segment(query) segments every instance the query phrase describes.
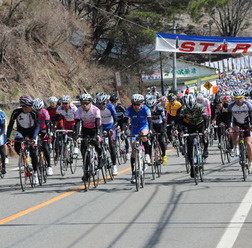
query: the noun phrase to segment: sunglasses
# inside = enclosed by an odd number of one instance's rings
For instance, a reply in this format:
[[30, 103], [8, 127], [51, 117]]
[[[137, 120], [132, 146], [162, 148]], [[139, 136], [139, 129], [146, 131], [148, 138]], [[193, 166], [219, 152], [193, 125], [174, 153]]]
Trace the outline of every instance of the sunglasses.
[[81, 102], [81, 105], [89, 105], [91, 103], [89, 102]]
[[100, 103], [97, 105], [105, 105], [107, 103]]
[[138, 103], [134, 103], [133, 106], [140, 106], [142, 104]]
[[236, 96], [235, 99], [237, 100], [246, 98], [243, 96]]
[[69, 103], [63, 103], [63, 105], [67, 105]]

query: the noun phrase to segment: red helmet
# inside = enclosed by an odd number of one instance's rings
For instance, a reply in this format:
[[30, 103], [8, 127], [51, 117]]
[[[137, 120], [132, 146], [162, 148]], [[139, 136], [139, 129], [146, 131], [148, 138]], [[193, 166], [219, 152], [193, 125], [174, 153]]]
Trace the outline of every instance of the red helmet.
[[162, 96], [160, 99], [160, 102], [167, 103], [168, 101], [167, 97], [166, 96]]
[[230, 103], [232, 99], [231, 98], [229, 95], [225, 95], [227, 96], [224, 96], [223, 101], [227, 103]]

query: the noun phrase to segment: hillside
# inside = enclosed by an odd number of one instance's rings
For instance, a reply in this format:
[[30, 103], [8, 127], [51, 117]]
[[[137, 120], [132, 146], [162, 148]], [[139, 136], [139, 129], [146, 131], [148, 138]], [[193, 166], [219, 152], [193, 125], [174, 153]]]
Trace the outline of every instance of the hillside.
[[59, 97], [64, 94], [70, 94], [73, 98], [79, 93], [79, 89], [86, 89], [89, 93], [93, 94], [97, 91], [105, 91], [109, 93], [115, 92], [114, 83], [114, 75], [112, 70], [99, 66], [97, 62], [91, 60], [90, 52], [89, 29], [86, 23], [76, 18], [73, 13], [66, 11], [58, 0], [50, 0], [14, 1], [0, 0], [0, 101], [6, 103], [17, 100], [21, 94], [27, 94], [33, 97], [41, 97], [45, 99], [52, 95]]

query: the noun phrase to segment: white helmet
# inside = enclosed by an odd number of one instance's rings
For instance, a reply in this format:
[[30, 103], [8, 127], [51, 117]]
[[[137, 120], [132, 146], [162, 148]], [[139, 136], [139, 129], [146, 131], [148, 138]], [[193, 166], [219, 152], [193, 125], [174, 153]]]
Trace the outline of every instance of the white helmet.
[[197, 97], [197, 102], [201, 104], [203, 103], [204, 98], [203, 94], [198, 94]]
[[245, 96], [246, 92], [242, 89], [235, 89], [233, 92], [233, 96]]
[[72, 98], [68, 95], [63, 95], [61, 98], [61, 102], [64, 103], [70, 103], [71, 99]]
[[96, 102], [97, 104], [106, 103], [108, 99], [108, 95], [107, 94], [103, 92], [99, 92], [98, 94], [97, 92], [96, 98]]
[[154, 106], [155, 104], [156, 106], [157, 101], [155, 97], [152, 96], [152, 97], [147, 98], [145, 102], [146, 105], [150, 108]]
[[132, 94], [131, 102], [134, 103], [142, 103], [144, 100], [144, 96], [140, 94], [134, 94], [133, 96]]
[[38, 98], [37, 97], [34, 101], [33, 106], [34, 110], [37, 111], [41, 110], [44, 106], [44, 103], [42, 99]]
[[58, 98], [54, 97], [56, 96], [53, 96], [49, 97], [49, 103], [57, 103], [58, 102]]
[[79, 96], [80, 101], [91, 101], [92, 99], [91, 95], [89, 94], [82, 94], [81, 96], [80, 94], [80, 98]]
[[192, 110], [195, 106], [197, 102], [196, 103], [196, 99], [194, 95], [190, 94], [186, 96], [185, 99], [185, 104], [188, 109]]

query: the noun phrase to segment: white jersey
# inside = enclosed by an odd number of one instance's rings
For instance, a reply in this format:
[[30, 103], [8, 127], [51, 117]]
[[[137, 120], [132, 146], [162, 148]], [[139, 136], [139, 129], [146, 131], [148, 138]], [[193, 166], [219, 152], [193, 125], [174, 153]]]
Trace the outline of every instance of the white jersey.
[[249, 122], [251, 122], [251, 118], [252, 106], [248, 101], [244, 101], [243, 105], [242, 106], [238, 106], [235, 102], [232, 102], [228, 107], [228, 111], [232, 113], [232, 116], [235, 122], [239, 124], [245, 124]]
[[59, 114], [63, 116], [67, 122], [71, 122], [75, 120], [75, 114], [77, 110], [77, 108], [74, 104], [70, 103], [68, 110], [66, 112], [63, 108], [62, 110], [62, 106], [59, 106], [56, 111], [56, 114]]

